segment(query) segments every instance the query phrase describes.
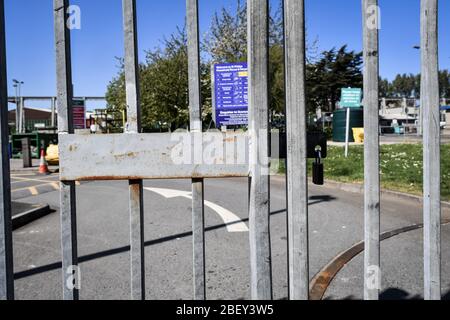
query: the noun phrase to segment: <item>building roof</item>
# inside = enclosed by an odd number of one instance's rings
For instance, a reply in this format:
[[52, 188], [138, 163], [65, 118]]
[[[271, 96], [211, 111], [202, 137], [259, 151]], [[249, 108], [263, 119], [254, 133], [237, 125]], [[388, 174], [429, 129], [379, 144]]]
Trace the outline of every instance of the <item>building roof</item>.
[[[53, 112], [49, 109], [33, 107], [24, 107], [25, 110], [31, 110], [41, 112], [50, 113]], [[10, 112], [14, 111], [15, 113], [16, 109], [12, 109], [8, 111], [10, 111]], [[57, 110], [54, 111], [57, 113]]]

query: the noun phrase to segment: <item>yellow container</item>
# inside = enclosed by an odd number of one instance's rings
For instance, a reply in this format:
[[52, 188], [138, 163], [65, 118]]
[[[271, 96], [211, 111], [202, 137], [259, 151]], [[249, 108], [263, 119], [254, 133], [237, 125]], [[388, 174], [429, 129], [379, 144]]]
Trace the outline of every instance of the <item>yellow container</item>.
[[354, 139], [356, 143], [363, 143], [364, 141], [364, 128], [353, 128], [353, 133]]
[[53, 145], [52, 143], [47, 149], [46, 161], [51, 165], [58, 165], [59, 163], [59, 150], [58, 145]]

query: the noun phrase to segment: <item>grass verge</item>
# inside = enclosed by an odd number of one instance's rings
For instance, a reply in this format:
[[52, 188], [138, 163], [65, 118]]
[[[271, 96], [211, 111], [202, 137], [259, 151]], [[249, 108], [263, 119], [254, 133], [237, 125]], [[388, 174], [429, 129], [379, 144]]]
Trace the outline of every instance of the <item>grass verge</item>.
[[[380, 171], [382, 188], [390, 190], [403, 192], [418, 195], [422, 195], [423, 178], [423, 153], [421, 144], [397, 144], [395, 145], [385, 145], [381, 146], [380, 157]], [[364, 179], [364, 146], [351, 146], [349, 150], [349, 157], [345, 159], [343, 147], [330, 146], [328, 150], [328, 157], [324, 160], [325, 170], [325, 179], [348, 183], [363, 183]], [[450, 145], [442, 145], [441, 150], [441, 195], [443, 201], [450, 201]], [[282, 162], [280, 165], [280, 173], [285, 173], [285, 167]]]

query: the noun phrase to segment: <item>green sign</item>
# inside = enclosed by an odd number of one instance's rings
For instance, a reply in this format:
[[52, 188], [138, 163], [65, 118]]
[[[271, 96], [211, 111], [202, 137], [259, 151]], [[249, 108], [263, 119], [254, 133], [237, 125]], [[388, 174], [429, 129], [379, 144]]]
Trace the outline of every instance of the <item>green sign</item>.
[[362, 89], [356, 88], [343, 88], [342, 91], [340, 104], [341, 108], [360, 108], [361, 106], [362, 94]]

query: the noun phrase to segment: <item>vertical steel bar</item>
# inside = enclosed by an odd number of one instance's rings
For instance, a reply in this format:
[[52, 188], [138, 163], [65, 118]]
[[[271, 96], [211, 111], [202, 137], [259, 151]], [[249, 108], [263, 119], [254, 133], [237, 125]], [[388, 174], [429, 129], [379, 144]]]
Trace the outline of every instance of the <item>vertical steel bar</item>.
[[305, 13], [304, 0], [285, 0], [285, 44], [286, 92], [287, 150], [287, 192], [289, 267], [289, 298], [293, 300], [309, 300], [309, 264], [308, 241], [308, 200], [306, 124], [305, 54]]
[[9, 138], [8, 121], [8, 107], [7, 84], [6, 53], [5, 28], [4, 5], [4, 0], [0, 0], [0, 131], [1, 147], [0, 151], [1, 161], [0, 180], [1, 178], [0, 189], [0, 300], [14, 300], [13, 261], [12, 230], [11, 213], [11, 195], [10, 172], [10, 167], [8, 151]]
[[21, 97], [19, 97], [19, 134], [22, 134], [23, 132], [23, 122], [22, 124], [23, 118], [23, 111], [24, 113], [23, 106], [23, 98]]
[[269, 102], [268, 93], [268, 0], [248, 0], [247, 4], [248, 24], [248, 51], [249, 73], [249, 127], [251, 136], [250, 157], [250, 190], [249, 213], [250, 235], [251, 283], [251, 295], [253, 300], [269, 300], [273, 298], [272, 291], [271, 251], [270, 232], [270, 187], [268, 145], [269, 128], [268, 119]]
[[[125, 51], [125, 67], [126, 89], [127, 111], [127, 118], [126, 133], [141, 133], [141, 111], [140, 100], [139, 77], [138, 49], [137, 30], [136, 0], [123, 0], [124, 37]], [[130, 240], [131, 250], [130, 254], [131, 264], [131, 298], [137, 300], [145, 300], [145, 258], [144, 235], [143, 187], [143, 180], [131, 180], [129, 184], [130, 210]]]
[[53, 97], [51, 99], [51, 127], [54, 128], [55, 128], [56, 123], [55, 122], [56, 106], [56, 99], [57, 98]]
[[192, 179], [192, 213], [193, 235], [193, 262], [194, 284], [194, 300], [206, 300], [205, 252], [204, 214], [204, 183], [203, 179]]
[[20, 112], [19, 103], [18, 92], [17, 94], [18, 90], [16, 87], [16, 97], [15, 102], [16, 106], [15, 119], [15, 123], [16, 133], [19, 133], [19, 120]]
[[440, 186], [441, 182], [440, 171], [440, 120], [438, 66], [438, 0], [421, 0], [421, 55], [422, 59], [421, 96], [421, 107], [423, 111], [424, 181], [424, 294], [425, 300], [441, 300], [441, 227]]
[[[190, 126], [191, 132], [198, 133], [202, 132], [201, 80], [200, 65], [199, 17], [198, 8], [198, 0], [187, 0], [186, 4], [187, 22], [188, 46], [189, 92], [190, 118]], [[204, 214], [204, 183], [203, 179], [192, 179], [192, 217], [193, 239], [193, 263], [194, 285], [194, 300], [206, 300], [205, 256]]]
[[407, 114], [407, 107], [408, 109], [407, 99], [405, 96], [402, 100], [402, 112], [405, 114]]
[[20, 98], [21, 112], [20, 123], [21, 133], [26, 133], [25, 114], [25, 98], [23, 97]]
[[[56, 49], [57, 87], [58, 109], [58, 128], [59, 134], [74, 134], [73, 119], [71, 111], [71, 107], [73, 96], [72, 80], [71, 57], [70, 31], [66, 26], [66, 22], [68, 18], [67, 10], [69, 6], [69, 0], [54, 0], [55, 45]], [[71, 181], [62, 181], [60, 185], [61, 236], [62, 256], [63, 296], [64, 300], [77, 300], [79, 297], [78, 286], [74, 286], [73, 280], [75, 275], [72, 273], [77, 269], [78, 263], [77, 244], [76, 221], [76, 205], [75, 182]]]
[[17, 84], [15, 84], [16, 94], [16, 124], [15, 122], [16, 128], [16, 133], [20, 133], [20, 107], [19, 90], [19, 85]]
[[418, 134], [419, 136], [423, 136], [423, 111], [422, 107], [419, 107], [418, 114]]
[[129, 192], [130, 202], [129, 206], [130, 214], [130, 244], [131, 250], [130, 254], [131, 274], [131, 299], [138, 300], [145, 300], [145, 260], [144, 229], [144, 223], [143, 184], [142, 180], [133, 180], [129, 182]]
[[380, 195], [379, 155], [379, 34], [379, 13], [378, 0], [363, 0], [362, 6], [363, 10], [364, 80], [364, 115], [365, 143], [364, 147], [365, 197], [364, 211], [365, 215], [365, 243], [364, 276], [365, 281], [364, 290], [364, 296], [366, 300], [378, 300], [380, 288]]

